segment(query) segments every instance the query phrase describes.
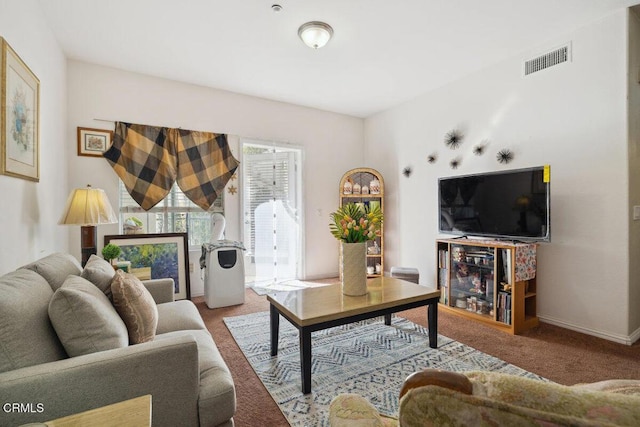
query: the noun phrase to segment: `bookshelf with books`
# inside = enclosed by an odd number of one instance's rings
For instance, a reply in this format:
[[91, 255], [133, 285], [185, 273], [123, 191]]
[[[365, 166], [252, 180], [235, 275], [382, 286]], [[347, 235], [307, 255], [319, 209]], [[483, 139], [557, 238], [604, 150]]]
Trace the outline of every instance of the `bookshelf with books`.
[[440, 239], [436, 241], [437, 265], [437, 283], [441, 292], [440, 309], [482, 322], [488, 325], [513, 334], [517, 334], [539, 325], [536, 313], [536, 244], [459, 238], [457, 239]]

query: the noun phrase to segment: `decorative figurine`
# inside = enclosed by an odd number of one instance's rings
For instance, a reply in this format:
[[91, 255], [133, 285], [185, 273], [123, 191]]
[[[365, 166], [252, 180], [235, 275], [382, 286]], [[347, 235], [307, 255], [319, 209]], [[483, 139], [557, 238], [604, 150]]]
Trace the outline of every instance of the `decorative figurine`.
[[351, 195], [352, 194], [353, 186], [351, 179], [348, 179], [344, 184], [343, 190], [343, 194], [347, 195]]
[[353, 194], [361, 194], [361, 187], [359, 183], [354, 183], [352, 187]]
[[371, 180], [369, 186], [370, 194], [380, 194], [380, 182], [377, 178], [373, 178], [375, 179]]

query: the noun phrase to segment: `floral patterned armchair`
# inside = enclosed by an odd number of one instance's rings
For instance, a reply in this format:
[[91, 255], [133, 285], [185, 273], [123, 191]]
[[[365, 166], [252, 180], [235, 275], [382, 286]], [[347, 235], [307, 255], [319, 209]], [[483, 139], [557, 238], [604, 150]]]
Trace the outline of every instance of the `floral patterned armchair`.
[[330, 423], [332, 427], [423, 426], [472, 426], [489, 425], [512, 426], [640, 426], [640, 380], [611, 380], [588, 384], [568, 386], [505, 374], [486, 372], [474, 372], [458, 373], [433, 370], [425, 370], [408, 376], [400, 393], [399, 418], [395, 419], [382, 416], [364, 397], [353, 394], [342, 394], [333, 399], [330, 408]]

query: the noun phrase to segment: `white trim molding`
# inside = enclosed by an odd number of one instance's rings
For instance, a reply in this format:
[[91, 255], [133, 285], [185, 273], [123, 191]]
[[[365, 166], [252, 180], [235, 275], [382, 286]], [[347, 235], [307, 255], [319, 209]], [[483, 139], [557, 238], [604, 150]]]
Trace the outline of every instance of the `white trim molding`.
[[539, 321], [550, 324], [578, 332], [626, 345], [631, 345], [640, 338], [640, 329], [636, 330], [631, 336], [619, 335], [587, 328], [558, 319], [551, 317], [538, 315]]

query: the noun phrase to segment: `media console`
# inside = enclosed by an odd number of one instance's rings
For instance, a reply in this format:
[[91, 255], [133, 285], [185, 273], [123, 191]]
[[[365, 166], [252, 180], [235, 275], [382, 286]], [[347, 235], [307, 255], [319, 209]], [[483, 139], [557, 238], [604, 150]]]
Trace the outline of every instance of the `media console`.
[[490, 240], [460, 239], [440, 239], [436, 241], [437, 247], [437, 284], [441, 293], [440, 308], [449, 312], [482, 322], [492, 327], [515, 335], [538, 325], [538, 319], [536, 313], [536, 293], [537, 243], [515, 243]]

